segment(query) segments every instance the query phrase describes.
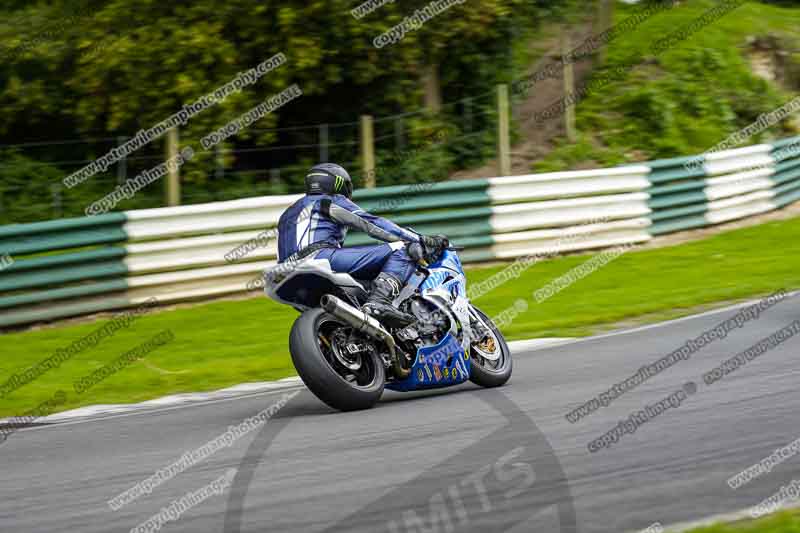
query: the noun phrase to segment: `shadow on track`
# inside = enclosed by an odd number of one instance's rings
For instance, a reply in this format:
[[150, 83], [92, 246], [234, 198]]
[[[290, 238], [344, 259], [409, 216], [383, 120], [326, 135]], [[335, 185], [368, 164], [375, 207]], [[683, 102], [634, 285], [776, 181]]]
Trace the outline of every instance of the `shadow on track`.
[[[525, 413], [499, 389], [463, 389], [446, 393], [468, 394], [489, 406], [505, 420], [505, 424], [461, 451], [446, 457], [408, 482], [394, 488], [385, 495], [353, 512], [344, 519], [324, 529], [322, 533], [341, 531], [394, 532], [428, 530], [428, 523], [436, 531], [442, 522], [445, 531], [453, 531], [455, 525], [459, 531], [508, 531], [534, 518], [550, 525], [546, 530], [567, 533], [577, 533], [577, 521], [569, 482], [555, 453], [545, 436]], [[313, 414], [339, 414], [319, 403], [308, 390], [288, 404], [282, 414], [263, 428], [250, 445], [240, 463], [229, 494], [224, 523], [224, 533], [241, 533], [244, 504], [256, 471], [275, 439], [295, 418]], [[393, 398], [388, 402], [407, 401], [434, 395], [426, 393], [409, 398]]]

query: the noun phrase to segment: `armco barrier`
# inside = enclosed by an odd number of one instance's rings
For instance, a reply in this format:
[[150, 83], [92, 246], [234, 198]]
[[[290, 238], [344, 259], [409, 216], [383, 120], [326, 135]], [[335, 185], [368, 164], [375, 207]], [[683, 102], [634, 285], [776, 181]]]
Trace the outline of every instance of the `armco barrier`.
[[784, 140], [774, 143], [771, 155], [775, 162], [775, 172], [769, 177], [772, 181], [775, 194], [773, 203], [780, 208], [800, 200], [800, 138]]
[[[356, 192], [355, 201], [368, 210], [425, 233], [444, 233], [466, 250], [461, 255], [465, 263], [509, 259], [528, 255], [607, 248], [616, 245], [647, 242], [654, 236], [716, 224], [769, 211], [800, 200], [800, 138], [690, 158], [680, 158], [618, 168], [387, 187]], [[271, 239], [236, 262], [226, 261], [226, 255], [243, 243], [274, 227], [282, 211], [300, 196], [286, 195], [168, 208], [131, 211], [100, 216], [0, 227], [0, 256], [8, 252], [15, 262], [0, 273], [0, 328], [134, 306], [154, 296], [163, 304], [251, 291], [262, 270], [276, 262], [276, 239]], [[371, 240], [361, 233], [349, 236], [347, 245], [367, 244]]]
[[651, 233], [657, 235], [704, 227], [756, 215], [786, 206], [800, 199], [800, 136], [778, 142], [713, 153], [701, 156], [655, 161], [647, 164], [652, 169], [649, 178], [652, 185], [647, 191], [650, 196], [648, 204], [653, 211]]

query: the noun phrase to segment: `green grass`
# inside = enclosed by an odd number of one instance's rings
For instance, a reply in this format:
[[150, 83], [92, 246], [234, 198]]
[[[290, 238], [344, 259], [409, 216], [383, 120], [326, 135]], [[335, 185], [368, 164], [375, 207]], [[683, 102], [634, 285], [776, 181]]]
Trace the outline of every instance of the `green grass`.
[[796, 512], [784, 512], [775, 515], [756, 520], [750, 520], [729, 524], [723, 524], [710, 526], [692, 530], [687, 533], [796, 533], [800, 532], [800, 515]]
[[[629, 252], [539, 305], [530, 294], [593, 256], [587, 255], [564, 257], [536, 264], [517, 278], [475, 301], [489, 316], [495, 316], [521, 298], [526, 298], [530, 307], [503, 330], [510, 340], [535, 337], [585, 335], [638, 316], [651, 321], [687, 313], [698, 306], [765, 294], [780, 288], [800, 287], [800, 242], [795, 237], [800, 231], [800, 217], [728, 232], [703, 240], [671, 247]], [[61, 388], [68, 393], [64, 408], [103, 403], [135, 402], [177, 392], [212, 390], [244, 382], [270, 380], [295, 374], [287, 352], [288, 332], [297, 313], [264, 298], [216, 302], [151, 313], [97, 346], [81, 353], [0, 401], [0, 415], [19, 415], [43, 402]], [[10, 376], [51, 355], [55, 349], [66, 346], [105, 323], [104, 321], [6, 334], [0, 347], [0, 375], [3, 382]], [[165, 329], [173, 330], [175, 339], [79, 396], [74, 392], [71, 384]], [[470, 269], [468, 276], [472, 283], [484, 280], [504, 267]]]
[[[754, 1], [746, 3], [655, 57], [649, 50], [655, 41], [689, 25], [718, 2], [710, 0], [693, 0], [678, 3], [671, 9], [653, 16], [633, 31], [621, 35], [610, 43], [607, 64], [593, 72], [594, 77], [602, 77], [606, 69], [622, 65], [633, 67], [623, 79], [616, 79], [579, 102], [576, 109], [579, 138], [574, 144], [560, 138], [554, 151], [534, 166], [537, 171], [561, 170], [579, 165], [601, 166], [702, 153], [735, 132], [757, 120], [762, 113], [770, 112], [790, 101], [794, 96], [791, 92], [755, 75], [746, 56], [748, 38], [774, 36], [788, 54], [785, 58], [790, 79], [800, 63], [800, 7], [783, 8]], [[754, 144], [797, 134], [789, 122], [785, 121], [748, 140], [745, 144]], [[614, 20], [618, 23], [635, 13], [641, 7], [617, 2]]]

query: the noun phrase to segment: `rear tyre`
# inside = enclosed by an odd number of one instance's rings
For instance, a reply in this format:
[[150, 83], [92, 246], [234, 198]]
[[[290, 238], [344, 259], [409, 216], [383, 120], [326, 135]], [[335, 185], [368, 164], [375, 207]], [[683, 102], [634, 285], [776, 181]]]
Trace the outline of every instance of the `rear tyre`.
[[376, 354], [364, 354], [354, 357], [344, 353], [332, 337], [344, 335], [349, 327], [321, 309], [311, 309], [306, 311], [294, 322], [290, 336], [290, 351], [293, 363], [303, 382], [318, 398], [331, 407], [343, 411], [351, 411], [371, 408], [377, 403], [383, 392], [386, 378], [384, 364]]
[[470, 355], [472, 359], [470, 380], [474, 383], [483, 387], [490, 388], [502, 386], [511, 378], [513, 364], [510, 350], [502, 334], [487, 315], [472, 305], [470, 312], [474, 321], [479, 323], [487, 330], [487, 335], [473, 343], [470, 347]]

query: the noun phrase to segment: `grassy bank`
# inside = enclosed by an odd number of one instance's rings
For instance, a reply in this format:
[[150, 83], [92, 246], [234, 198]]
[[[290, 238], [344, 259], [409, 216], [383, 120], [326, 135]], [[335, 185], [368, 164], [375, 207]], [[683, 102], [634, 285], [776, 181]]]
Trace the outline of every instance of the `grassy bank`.
[[[491, 316], [496, 316], [519, 299], [527, 300], [529, 308], [503, 329], [509, 340], [535, 337], [587, 335], [617, 322], [643, 316], [652, 321], [688, 313], [697, 306], [765, 294], [780, 288], [800, 287], [800, 242], [792, 237], [800, 233], [800, 217], [723, 233], [707, 239], [671, 247], [628, 252], [539, 305], [531, 293], [592, 258], [591, 254], [553, 259], [536, 264], [516, 278], [475, 301]], [[67, 392], [63, 409], [82, 405], [139, 401], [177, 392], [210, 390], [245, 382], [270, 380], [295, 374], [287, 352], [288, 332], [297, 313], [263, 298], [216, 302], [178, 309], [153, 312], [75, 356], [0, 400], [0, 415], [20, 415], [51, 398], [58, 389]], [[30, 367], [106, 323], [102, 321], [3, 335], [0, 345], [0, 384], [13, 374]], [[79, 395], [73, 389], [73, 382], [95, 371], [165, 330], [170, 330], [175, 338]], [[470, 269], [468, 276], [473, 283], [485, 280], [504, 267]]]
[[[621, 32], [609, 45], [607, 63], [593, 72], [593, 78], [611, 80], [585, 96], [576, 106], [578, 137], [574, 144], [563, 140], [555, 150], [533, 167], [544, 172], [583, 165], [593, 167], [702, 153], [735, 132], [755, 122], [761, 114], [771, 112], [794, 98], [792, 86], [798, 83], [796, 72], [800, 63], [800, 33], [800, 8], [775, 6], [758, 2], [747, 2], [726, 15], [695, 31], [658, 55], [650, 50], [656, 41], [698, 21], [704, 13], [719, 3], [712, 0], [694, 0], [690, 2], [676, 2], [675, 6], [652, 16], [632, 31]], [[750, 44], [753, 38], [774, 38], [784, 52], [782, 72], [777, 73], [784, 85], [758, 77], [748, 57]], [[744, 144], [749, 145], [797, 134], [797, 126], [785, 121], [749, 138]], [[614, 22], [619, 24], [642, 9], [640, 4], [630, 6], [617, 1]], [[608, 75], [620, 66], [626, 75]]]

